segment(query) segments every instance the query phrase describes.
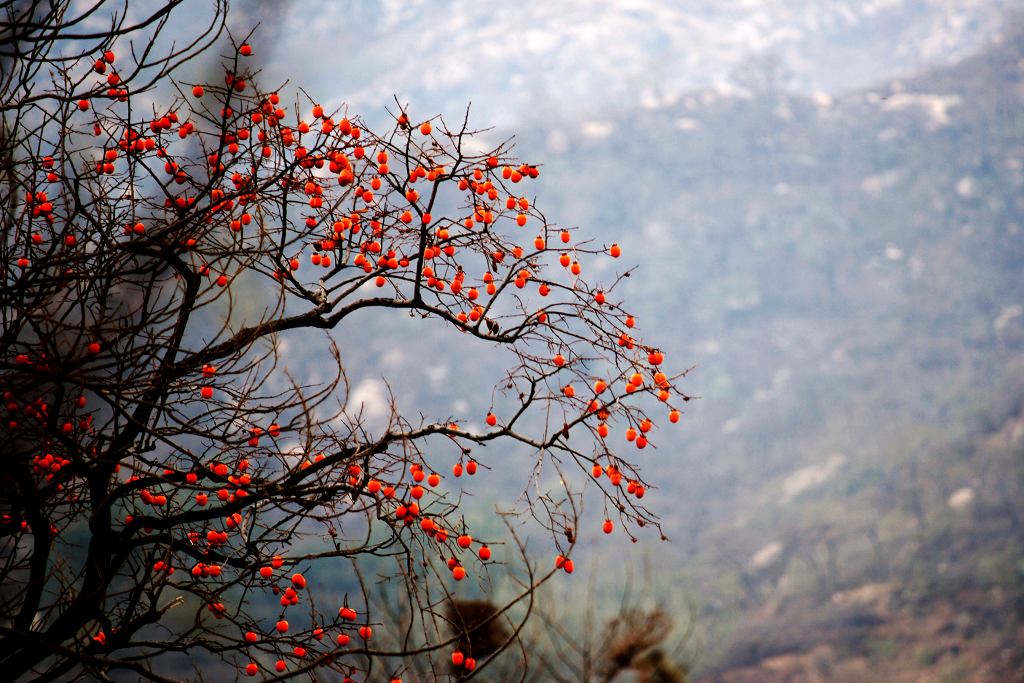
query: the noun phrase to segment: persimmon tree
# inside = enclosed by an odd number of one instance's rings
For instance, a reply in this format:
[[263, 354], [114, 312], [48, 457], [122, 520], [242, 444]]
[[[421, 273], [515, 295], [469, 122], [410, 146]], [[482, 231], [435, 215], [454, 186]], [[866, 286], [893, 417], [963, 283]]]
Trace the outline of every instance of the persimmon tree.
[[[394, 106], [386, 129], [374, 132], [344, 107], [329, 111], [305, 94], [289, 103], [255, 82], [258, 44], [222, 35], [225, 6], [213, 5], [213, 23], [202, 39], [159, 48], [174, 2], [135, 22], [109, 11], [102, 0], [83, 9], [69, 2], [4, 3], [2, 10], [2, 254], [0, 384], [7, 413], [0, 436], [0, 663], [6, 679], [53, 680], [85, 675], [169, 680], [191, 665], [194, 677], [246, 676], [392, 680], [410, 671], [469, 679], [515, 642], [538, 584], [572, 569], [583, 502], [604, 509], [604, 531], [619, 543], [658, 521], [642, 500], [649, 486], [641, 470], [656, 423], [677, 422], [686, 397], [659, 350], [636, 338], [635, 322], [615, 294], [624, 272], [602, 287], [586, 279], [587, 259], [620, 257], [618, 245], [597, 244], [550, 222], [529, 199], [542, 167], [515, 159], [509, 142], [483, 151], [466, 118], [456, 125]], [[479, 415], [431, 414], [427, 405], [374, 425], [353, 405], [335, 334], [365, 311], [411, 317], [410, 326], [438, 323], [509, 360], [495, 390], [479, 385]], [[463, 503], [479, 467], [499, 471], [511, 483], [501, 531], [480, 539]], [[485, 593], [504, 580], [502, 598], [473, 629], [500, 620], [503, 639], [475, 654], [452, 600]], [[220, 51], [223, 80], [199, 83], [177, 81], [176, 68], [212, 48]], [[283, 345], [312, 347], [310, 334], [320, 334], [334, 377], [316, 378]], [[105, 29], [86, 29], [106, 15]]]

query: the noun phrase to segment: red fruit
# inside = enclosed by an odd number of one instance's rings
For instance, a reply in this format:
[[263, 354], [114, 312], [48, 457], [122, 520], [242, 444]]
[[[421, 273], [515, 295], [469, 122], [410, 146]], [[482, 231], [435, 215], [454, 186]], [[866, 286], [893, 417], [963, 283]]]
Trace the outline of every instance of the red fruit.
[[613, 523], [610, 519], [606, 519], [603, 524], [602, 529], [605, 534], [610, 534], [613, 530]]
[[239, 51], [241, 55], [246, 56], [251, 56], [253, 52], [252, 47], [248, 44], [243, 44]]
[[364, 640], [369, 640], [372, 636], [372, 628], [368, 626], [363, 626], [358, 629], [358, 633], [360, 637]]
[[295, 588], [300, 590], [305, 588], [307, 584], [305, 577], [300, 573], [295, 573], [292, 577], [292, 583]]
[[451, 658], [452, 664], [457, 667], [462, 666], [465, 659], [465, 657], [463, 653], [459, 651], [452, 652]]
[[423, 123], [420, 127], [421, 134], [425, 136], [430, 134], [432, 130], [432, 127], [429, 121]]
[[609, 254], [614, 258], [618, 258], [621, 254], [621, 249], [618, 244], [613, 244], [610, 248]]
[[283, 634], [287, 632], [289, 625], [286, 620], [282, 619], [277, 622], [275, 627], [278, 632]]
[[89, 100], [78, 100], [78, 109], [81, 111], [89, 111]]
[[472, 543], [472, 538], [469, 534], [465, 534], [459, 536], [457, 540], [458, 545], [462, 548], [469, 548]]
[[476, 474], [477, 470], [477, 463], [471, 459], [466, 466], [466, 470], [467, 474], [471, 476]]
[[251, 631], [245, 632], [245, 640], [249, 643], [253, 643], [257, 642], [258, 638], [259, 638], [257, 633]]
[[276, 671], [280, 672], [284, 672], [286, 669], [286, 663], [280, 659], [276, 661], [275, 666]]
[[211, 399], [213, 396], [213, 387], [206, 386], [201, 388], [201, 394], [204, 399]]
[[258, 672], [259, 668], [257, 664], [250, 662], [245, 669], [247, 675], [252, 676], [256, 676]]
[[193, 95], [198, 98], [203, 96], [204, 90], [200, 85], [195, 85], [192, 90]]
[[492, 413], [488, 413], [486, 417], [486, 421], [489, 426], [495, 426], [497, 422], [496, 416]]
[[479, 555], [480, 559], [485, 561], [490, 559], [492, 554], [491, 550], [488, 546], [484, 545], [479, 550]]
[[466, 571], [464, 567], [460, 566], [456, 566], [452, 571], [453, 578], [457, 581], [461, 581], [466, 575]]
[[672, 410], [669, 414], [669, 421], [673, 423], [677, 423], [680, 418], [681, 413], [677, 410]]
[[87, 349], [89, 353], [94, 355], [99, 353], [101, 349], [101, 345], [97, 342], [93, 342], [88, 345]]

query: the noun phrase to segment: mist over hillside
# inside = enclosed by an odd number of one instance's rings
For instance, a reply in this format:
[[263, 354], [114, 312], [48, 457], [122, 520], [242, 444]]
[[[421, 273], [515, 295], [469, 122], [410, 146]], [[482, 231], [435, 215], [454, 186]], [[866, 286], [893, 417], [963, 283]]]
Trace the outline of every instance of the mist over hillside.
[[[545, 150], [545, 201], [553, 214], [605, 231], [603, 239], [617, 239], [640, 267], [624, 293], [644, 303], [637, 320], [673, 340], [672, 352], [698, 364], [688, 384], [702, 398], [686, 413], [683, 433], [651, 454], [675, 480], [665, 486], [674, 503], [665, 517], [673, 548], [657, 553], [672, 558], [705, 603], [704, 623], [750, 623], [766, 603], [798, 625], [778, 600], [819, 596], [826, 607], [845, 590], [873, 582], [917, 600], [952, 598], [963, 581], [1001, 591], [987, 607], [1003, 617], [992, 629], [1010, 635], [1021, 584], [1024, 370], [1024, 144], [1024, 43], [1017, 33], [954, 65], [830, 97], [804, 97], [771, 87], [752, 98], [696, 91], [671, 107], [623, 112], [579, 126], [525, 126], [522, 148]], [[757, 645], [771, 630], [743, 631], [724, 643], [707, 641], [702, 662], [718, 668], [779, 653]], [[932, 533], [946, 540], [972, 538], [964, 554], [949, 557]], [[781, 647], [782, 652], [810, 650], [818, 643], [793, 642], [816, 631], [812, 625]], [[801, 606], [801, 614], [822, 618], [815, 601]]]
[[[757, 433], [762, 442], [754, 476], [779, 474], [768, 435], [827, 428], [828, 414], [843, 406], [845, 424], [834, 439], [863, 427], [880, 438], [881, 423], [902, 419], [943, 420], [964, 398], [950, 383], [960, 377], [982, 391], [1020, 350], [1019, 300], [1022, 290], [1020, 95], [1019, 39], [1015, 38], [958, 66], [824, 101], [777, 92], [752, 100], [699, 92], [674, 108], [644, 113], [626, 112], [577, 131], [548, 127], [543, 201], [554, 215], [599, 231], [599, 238], [619, 240], [640, 269], [629, 281], [628, 293], [644, 303], [638, 320], [675, 340], [674, 354], [694, 359], [703, 400], [694, 408], [693, 430], [715, 427], [714, 452]], [[520, 148], [530, 150], [544, 146], [526, 125]], [[803, 412], [790, 419], [779, 413], [782, 404]], [[791, 463], [793, 446], [778, 455]]]
[[277, 46], [267, 60], [267, 82], [291, 80], [300, 69], [310, 92], [331, 93], [330, 104], [346, 103], [371, 118], [396, 95], [415, 109], [457, 116], [469, 100], [483, 125], [498, 124], [517, 131], [520, 120], [532, 112], [573, 117], [610, 108], [655, 108], [673, 104], [693, 90], [710, 88], [726, 92], [747, 93], [768, 73], [791, 91], [836, 93], [873, 84], [880, 78], [911, 73], [931, 65], [954, 63], [994, 38], [1009, 12], [1024, 7], [1019, 0], [872, 0], [865, 2], [826, 0], [706, 0], [671, 4], [654, 0], [598, 3], [585, 1], [450, 4], [420, 0], [415, 2], [305, 3], [240, 3], [233, 19], [239, 27], [261, 20]]
[[[830, 97], [809, 97], [772, 87], [753, 97], [696, 90], [669, 107], [624, 109], [584, 122], [549, 117], [524, 123], [516, 140], [520, 154], [544, 163], [539, 202], [559, 223], [587, 228], [598, 241], [622, 243], [624, 259], [594, 263], [604, 280], [630, 264], [640, 265], [617, 294], [637, 303], [638, 324], [664, 341], [667, 352], [697, 366], [685, 383], [701, 399], [688, 405], [682, 430], [654, 434], [643, 464], [663, 477], [650, 505], [663, 516], [670, 545], [642, 533], [640, 553], [656, 553], [663, 571], [658, 589], [692, 591], [701, 604], [697, 669], [730, 679], [732, 667], [783, 653], [812, 651], [834, 636], [848, 647], [818, 659], [860, 658], [879, 668], [899, 661], [898, 652], [865, 652], [871, 629], [896, 622], [901, 609], [987, 610], [994, 620], [976, 628], [998, 641], [1012, 633], [1021, 586], [1024, 425], [1024, 134], [1021, 35], [1013, 35], [958, 63]], [[489, 358], [452, 348], [459, 363], [423, 362], [434, 342], [425, 334], [414, 347], [394, 343], [389, 362], [406, 362], [409, 383], [394, 388], [399, 401], [420, 399], [476, 420], [486, 410]], [[955, 655], [929, 654], [937, 671], [963, 666], [978, 651], [959, 639]], [[374, 339], [401, 337], [401, 322], [375, 321]], [[611, 544], [598, 544], [590, 560], [597, 566], [613, 563]], [[773, 618], [796, 629], [779, 643]], [[872, 617], [849, 632], [842, 625], [863, 612]], [[372, 369], [374, 361], [350, 342], [347, 347]], [[1011, 671], [1021, 663], [1013, 658], [996, 671]], [[806, 622], [787, 611], [796, 603]]]

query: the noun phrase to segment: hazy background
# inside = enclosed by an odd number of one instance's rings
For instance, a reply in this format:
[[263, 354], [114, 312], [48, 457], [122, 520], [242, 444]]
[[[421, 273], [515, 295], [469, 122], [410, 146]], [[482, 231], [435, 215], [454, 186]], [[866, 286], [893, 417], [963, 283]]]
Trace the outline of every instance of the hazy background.
[[[455, 121], [472, 101], [470, 118], [493, 144], [515, 134], [520, 157], [543, 165], [537, 200], [551, 220], [623, 245], [623, 259], [594, 262], [597, 271], [639, 265], [627, 288], [641, 327], [676, 364], [695, 365], [685, 390], [702, 398], [688, 405], [682, 428], [660, 434], [644, 465], [662, 487], [651, 495], [671, 544], [644, 533], [631, 551], [644, 598], [676, 606], [680, 627], [697, 626], [672, 655], [704, 681], [896, 680], [901, 681], [1024, 681], [1024, 110], [1024, 2], [985, 0], [737, 0], [472, 3], [394, 2], [235, 2], [230, 21], [236, 33], [262, 21], [254, 39], [263, 87], [299, 85], [326, 105], [347, 105], [373, 123], [397, 95], [415, 121], [439, 114]], [[386, 410], [385, 374], [400, 405], [481, 420], [495, 375], [486, 349], [458, 345], [440, 325], [407, 340], [407, 320], [379, 316], [338, 333], [354, 395], [372, 417]], [[596, 595], [611, 596], [623, 585], [623, 538], [606, 540], [596, 527], [580, 530], [589, 547], [579, 566], [596, 571]], [[572, 623], [586, 597], [557, 605]], [[458, 353], [437, 354], [450, 341]]]

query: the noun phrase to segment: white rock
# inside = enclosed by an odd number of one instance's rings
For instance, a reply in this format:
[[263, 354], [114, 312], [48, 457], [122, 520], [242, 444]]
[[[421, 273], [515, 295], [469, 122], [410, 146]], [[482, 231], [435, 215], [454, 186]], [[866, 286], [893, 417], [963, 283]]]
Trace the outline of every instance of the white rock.
[[971, 487], [963, 487], [953, 492], [949, 497], [947, 503], [949, 507], [955, 510], [961, 510], [971, 505], [975, 498], [975, 493]]

